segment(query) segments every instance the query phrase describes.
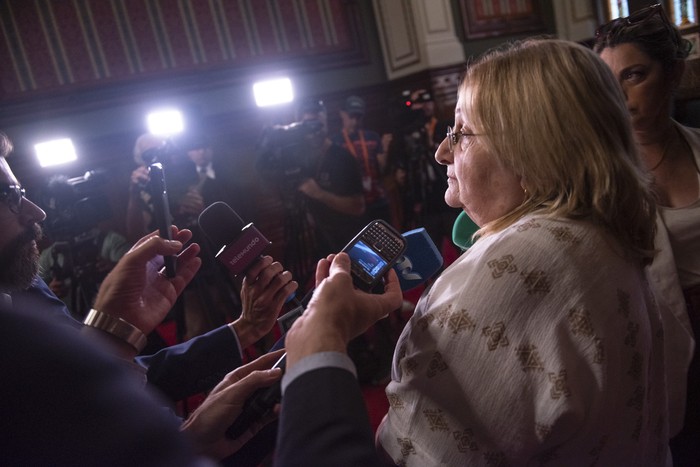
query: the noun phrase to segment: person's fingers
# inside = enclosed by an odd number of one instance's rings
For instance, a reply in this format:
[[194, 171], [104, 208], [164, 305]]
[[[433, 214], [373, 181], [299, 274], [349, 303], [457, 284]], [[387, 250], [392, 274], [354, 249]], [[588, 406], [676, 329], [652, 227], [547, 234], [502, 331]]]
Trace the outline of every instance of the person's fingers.
[[[169, 280], [174, 287], [176, 295], [179, 295], [191, 281], [200, 268], [202, 263], [201, 258], [194, 256], [183, 261], [180, 257], [178, 257], [175, 277], [171, 278], [167, 278], [163, 277], [164, 280]], [[192, 251], [198, 251], [198, 249], [193, 248]], [[188, 246], [187, 252], [190, 248]]]
[[199, 244], [195, 243], [191, 243], [181, 252], [177, 255], [178, 265], [181, 261], [184, 265], [184, 263], [199, 255], [201, 248]]
[[237, 381], [230, 386], [223, 389], [219, 392], [221, 398], [228, 404], [242, 407], [245, 402], [257, 389], [271, 386], [282, 377], [282, 370], [278, 368], [274, 369], [254, 370]]
[[158, 236], [158, 230], [150, 232], [136, 242], [129, 251], [130, 252], [137, 248], [144, 243], [154, 236]]
[[318, 261], [316, 270], [315, 279], [315, 284], [317, 288], [323, 280], [328, 277], [330, 268], [330, 261], [326, 258], [327, 259], [322, 259]]
[[273, 262], [273, 258], [269, 255], [265, 255], [257, 259], [246, 272], [245, 277], [248, 282], [251, 283], [255, 282], [262, 271]]
[[287, 283], [283, 287], [276, 292], [273, 299], [274, 301], [274, 309], [279, 309], [286, 299], [293, 293], [298, 289], [298, 283], [295, 281], [291, 281]]
[[[282, 370], [278, 368], [269, 370], [258, 370], [254, 371], [229, 387], [224, 389], [217, 395], [221, 401], [229, 406], [229, 414], [232, 418], [231, 423], [240, 415], [245, 403], [248, 399], [256, 390], [269, 387], [278, 381], [282, 376]], [[266, 416], [261, 419], [254, 421], [246, 428], [245, 432], [238, 436], [234, 442], [246, 442], [251, 438], [265, 425], [275, 418], [275, 413], [271, 411]]]
[[345, 253], [341, 252], [335, 256], [330, 265], [329, 276], [333, 276], [340, 273], [350, 273], [351, 263], [349, 256]]
[[228, 373], [212, 392], [213, 393], [230, 386], [238, 381], [239, 381], [252, 372], [258, 370], [268, 369], [278, 361], [285, 352], [283, 348], [275, 351], [267, 353], [247, 364], [243, 365]]
[[192, 231], [188, 229], [178, 229], [176, 225], [171, 225], [171, 235], [173, 240], [177, 240], [185, 244], [190, 241], [193, 235]]
[[393, 293], [397, 292], [401, 293], [400, 283], [398, 276], [393, 268], [386, 273], [385, 278], [385, 293]]
[[272, 283], [283, 271], [283, 266], [278, 262], [274, 262], [267, 267], [262, 270], [255, 281], [255, 285], [262, 288], [266, 288], [273, 284]]
[[142, 242], [138, 242], [128, 253], [124, 255], [123, 260], [126, 260], [133, 264], [139, 263], [144, 264], [158, 255], [166, 256], [176, 254], [182, 249], [183, 243], [177, 240], [165, 240], [156, 235], [150, 235]]
[[272, 295], [274, 295], [278, 290], [282, 288], [292, 280], [292, 276], [291, 272], [287, 271], [280, 271], [270, 278], [264, 289]]

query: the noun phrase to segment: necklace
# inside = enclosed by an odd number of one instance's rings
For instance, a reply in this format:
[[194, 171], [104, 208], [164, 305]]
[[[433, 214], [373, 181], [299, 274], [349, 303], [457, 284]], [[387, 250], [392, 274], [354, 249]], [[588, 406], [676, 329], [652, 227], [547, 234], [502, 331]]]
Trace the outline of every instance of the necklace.
[[669, 138], [666, 142], [666, 143], [663, 150], [662, 156], [656, 165], [649, 170], [653, 171], [657, 169], [664, 161], [667, 156], [669, 151], [668, 152], [671, 142], [671, 138]]

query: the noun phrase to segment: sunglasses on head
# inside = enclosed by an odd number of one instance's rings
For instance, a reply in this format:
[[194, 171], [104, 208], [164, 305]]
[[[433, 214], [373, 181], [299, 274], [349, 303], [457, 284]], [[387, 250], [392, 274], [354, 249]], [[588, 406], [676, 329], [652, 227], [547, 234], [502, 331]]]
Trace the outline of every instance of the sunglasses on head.
[[615, 19], [601, 26], [596, 30], [595, 35], [596, 39], [603, 37], [608, 35], [612, 29], [621, 26], [629, 26], [642, 23], [648, 20], [658, 13], [665, 23], [669, 24], [669, 21], [661, 4], [658, 3], [642, 9], [626, 17]]
[[19, 185], [11, 184], [0, 184], [0, 199], [8, 204], [9, 209], [15, 214], [19, 213], [21, 207], [21, 203], [22, 199], [25, 195], [25, 189]]

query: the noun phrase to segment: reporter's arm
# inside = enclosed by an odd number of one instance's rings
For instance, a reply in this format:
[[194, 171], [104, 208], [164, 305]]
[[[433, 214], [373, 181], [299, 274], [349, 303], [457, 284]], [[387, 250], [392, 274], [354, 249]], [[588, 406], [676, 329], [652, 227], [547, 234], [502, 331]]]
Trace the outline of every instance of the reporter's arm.
[[286, 337], [287, 355], [287, 373], [284, 378], [284, 391], [276, 451], [276, 466], [328, 465], [350, 465], [379, 466], [381, 463], [375, 449], [372, 433], [361, 392], [346, 352], [347, 343], [390, 312], [400, 306], [402, 297], [397, 277], [392, 269], [388, 274], [384, 294], [378, 295], [364, 293], [354, 288], [350, 274], [350, 260], [346, 253], [319, 261], [316, 273], [317, 288], [307, 310], [293, 325]]
[[270, 256], [264, 256], [253, 264], [246, 273], [241, 292], [243, 309], [239, 318], [233, 322], [180, 344], [163, 349], [153, 355], [137, 357], [137, 363], [146, 368], [148, 381], [152, 385], [158, 388], [174, 402], [194, 394], [211, 390], [227, 373], [242, 365], [242, 350], [269, 333], [275, 324], [280, 310], [286, 298], [295, 291], [298, 285], [291, 278], [291, 273], [284, 271], [280, 263], [274, 262]]
[[223, 379], [226, 374], [242, 365], [242, 356], [236, 336], [231, 330], [229, 326], [225, 325], [182, 343], [165, 348], [152, 355], [136, 357], [136, 363], [146, 369], [146, 376], [149, 384], [157, 388], [174, 403], [195, 394], [210, 390]]
[[301, 183], [298, 189], [310, 198], [320, 202], [332, 209], [340, 213], [357, 216], [362, 215], [365, 209], [364, 195], [362, 193], [350, 195], [340, 195], [332, 193], [320, 187], [314, 179], [310, 178]]
[[382, 465], [375, 449], [372, 431], [364, 400], [355, 376], [349, 370], [332, 366], [307, 371], [292, 380], [285, 389], [279, 423], [277, 444], [275, 449], [276, 467], [319, 465], [346, 465], [371, 467]]

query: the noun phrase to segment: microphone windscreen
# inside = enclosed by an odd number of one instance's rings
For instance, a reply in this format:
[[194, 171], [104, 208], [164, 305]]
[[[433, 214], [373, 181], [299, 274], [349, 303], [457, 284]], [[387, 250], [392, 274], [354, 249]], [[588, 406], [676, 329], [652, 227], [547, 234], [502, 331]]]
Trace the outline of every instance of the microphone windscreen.
[[398, 276], [402, 291], [407, 291], [423, 284], [437, 273], [443, 265], [443, 259], [438, 249], [430, 237], [425, 228], [418, 228], [402, 234], [408, 243], [405, 252], [397, 261], [394, 268]]
[[214, 247], [214, 251], [217, 251], [237, 238], [244, 226], [244, 223], [240, 216], [226, 203], [220, 201], [212, 204], [205, 209], [200, 215], [198, 219], [198, 223], [203, 232]]
[[457, 217], [453, 225], [452, 238], [454, 244], [463, 250], [467, 250], [472, 244], [472, 236], [479, 228], [463, 210]]

